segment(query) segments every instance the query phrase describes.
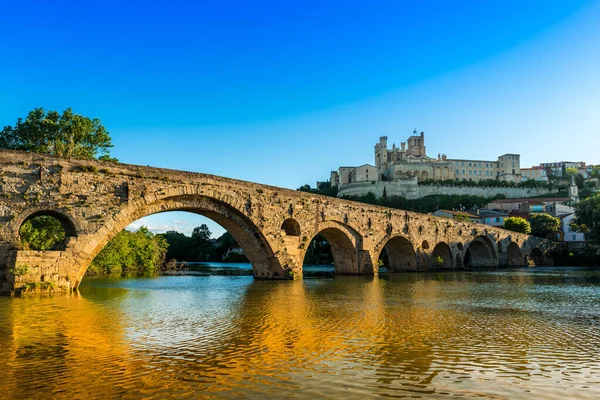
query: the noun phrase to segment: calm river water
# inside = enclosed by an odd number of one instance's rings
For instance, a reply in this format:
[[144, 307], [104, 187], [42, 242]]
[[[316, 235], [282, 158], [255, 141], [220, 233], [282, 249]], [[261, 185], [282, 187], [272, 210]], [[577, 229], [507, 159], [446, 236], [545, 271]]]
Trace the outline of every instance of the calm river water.
[[389, 397], [398, 398], [573, 399], [600, 399], [600, 271], [581, 268], [538, 268], [430, 274], [394, 274], [371, 279], [347, 277], [307, 279], [303, 281], [254, 281], [251, 276], [170, 276], [130, 279], [85, 279], [78, 295], [20, 299], [0, 298], [0, 357], [2, 368], [0, 398], [29, 399], [65, 398], [82, 399], [107, 398], [143, 399], [170, 398], [344, 398]]

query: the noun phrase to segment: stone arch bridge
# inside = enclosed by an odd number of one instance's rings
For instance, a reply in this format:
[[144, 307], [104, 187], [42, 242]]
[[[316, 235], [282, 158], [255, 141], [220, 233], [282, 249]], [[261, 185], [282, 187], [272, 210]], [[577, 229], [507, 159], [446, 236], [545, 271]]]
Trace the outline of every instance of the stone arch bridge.
[[[135, 220], [151, 214], [178, 210], [201, 214], [215, 221], [227, 229], [238, 242], [252, 264], [254, 276], [261, 279], [301, 279], [303, 274], [302, 265], [306, 250], [313, 237], [321, 232], [331, 245], [337, 274], [377, 275], [379, 255], [386, 249], [391, 270], [426, 270], [529, 265], [546, 263], [551, 243], [541, 239], [483, 225], [454, 221], [429, 215], [386, 208], [211, 175], [115, 163], [61, 158], [48, 155], [2, 150], [0, 154], [0, 279], [3, 293], [15, 293], [33, 282], [50, 282], [54, 290], [72, 290], [78, 287], [89, 264], [111, 238]], [[18, 231], [25, 221], [37, 215], [52, 215], [62, 222], [67, 234], [64, 251], [35, 251], [22, 249]]]

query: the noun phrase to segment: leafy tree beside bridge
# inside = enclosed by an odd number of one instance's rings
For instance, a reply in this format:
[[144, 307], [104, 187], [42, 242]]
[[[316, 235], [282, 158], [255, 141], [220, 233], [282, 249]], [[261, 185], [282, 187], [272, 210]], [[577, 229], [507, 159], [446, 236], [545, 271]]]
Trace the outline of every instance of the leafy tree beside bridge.
[[96, 159], [112, 161], [117, 161], [110, 157], [110, 148], [113, 147], [109, 133], [99, 119], [86, 117], [72, 112], [70, 107], [61, 113], [53, 110], [46, 111], [42, 108], [36, 108], [30, 112], [25, 119], [19, 118], [14, 126], [5, 126], [0, 133], [0, 148], [12, 150], [17, 150], [51, 154], [60, 156], [87, 159]]
[[[99, 119], [92, 119], [72, 112], [70, 107], [61, 113], [52, 110], [46, 111], [42, 108], [36, 108], [30, 112], [25, 119], [19, 118], [14, 126], [5, 126], [0, 133], [0, 148], [11, 150], [16, 150], [49, 154], [67, 157], [113, 161], [118, 161], [110, 157], [109, 150], [113, 147], [109, 133], [101, 123]], [[56, 249], [62, 245], [65, 238], [65, 233], [60, 222], [51, 216], [42, 215], [31, 218], [19, 230], [24, 249], [47, 250]]]
[[588, 199], [581, 201], [577, 204], [575, 215], [575, 219], [573, 222], [573, 227], [580, 232], [584, 233], [587, 241], [591, 244], [596, 246], [600, 245], [600, 194], [595, 194], [597, 195], [588, 198]]
[[529, 218], [529, 222], [531, 226], [531, 234], [535, 236], [556, 240], [556, 233], [558, 233], [560, 226], [560, 219], [552, 216], [546, 213], [532, 213]]
[[520, 233], [527, 234], [531, 233], [531, 227], [529, 222], [525, 219], [521, 217], [509, 217], [504, 220], [503, 228], [512, 231]]

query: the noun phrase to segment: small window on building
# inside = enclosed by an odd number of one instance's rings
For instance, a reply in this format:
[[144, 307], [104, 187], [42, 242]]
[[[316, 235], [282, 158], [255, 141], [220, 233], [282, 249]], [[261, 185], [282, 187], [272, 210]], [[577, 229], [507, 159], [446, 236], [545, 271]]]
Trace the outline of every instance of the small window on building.
[[573, 234], [573, 241], [576, 241], [576, 234]]
[[462, 175], [465, 175], [465, 170], [462, 170]]
[[496, 217], [495, 220], [495, 222], [500, 222], [500, 217]]

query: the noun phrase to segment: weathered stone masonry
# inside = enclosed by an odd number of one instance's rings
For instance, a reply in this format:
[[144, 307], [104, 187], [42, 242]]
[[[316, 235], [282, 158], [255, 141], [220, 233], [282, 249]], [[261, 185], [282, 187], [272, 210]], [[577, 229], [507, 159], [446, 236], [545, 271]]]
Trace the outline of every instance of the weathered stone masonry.
[[[307, 247], [315, 234], [322, 233], [331, 244], [337, 274], [377, 274], [379, 254], [386, 248], [392, 270], [430, 270], [436, 268], [456, 269], [465, 267], [519, 265], [545, 262], [550, 243], [540, 239], [483, 225], [458, 222], [423, 214], [391, 209], [210, 175], [114, 163], [60, 158], [53, 156], [12, 151], [0, 151], [0, 277], [3, 293], [17, 292], [31, 282], [50, 282], [55, 290], [71, 290], [77, 288], [89, 264], [111, 238], [135, 220], [154, 213], [179, 210], [197, 213], [212, 219], [229, 231], [239, 243], [253, 265], [254, 277], [262, 279], [302, 279], [302, 264]], [[25, 221], [35, 215], [52, 215], [62, 222], [68, 234], [65, 250], [45, 252], [22, 250], [18, 230]], [[444, 261], [440, 264], [433, 261], [438, 255]]]

